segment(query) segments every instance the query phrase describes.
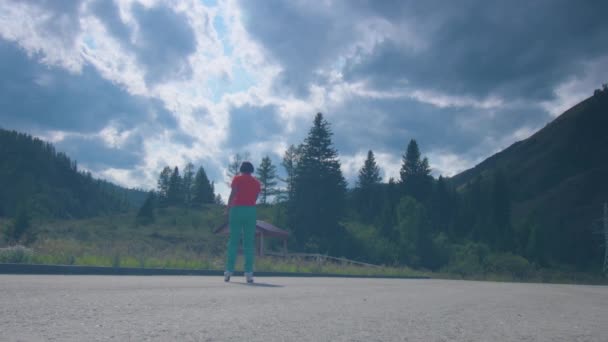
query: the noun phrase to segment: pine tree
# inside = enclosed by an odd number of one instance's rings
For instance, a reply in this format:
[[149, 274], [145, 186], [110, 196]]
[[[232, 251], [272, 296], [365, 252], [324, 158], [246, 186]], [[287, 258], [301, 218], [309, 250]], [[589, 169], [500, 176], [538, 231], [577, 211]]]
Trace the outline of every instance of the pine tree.
[[303, 145], [300, 157], [295, 171], [294, 180], [293, 199], [289, 201], [288, 212], [288, 222], [299, 244], [311, 250], [334, 253], [340, 251], [339, 241], [343, 238], [344, 231], [339, 222], [343, 212], [346, 189], [346, 182], [341, 171], [337, 152], [332, 146], [331, 138], [332, 134], [328, 122], [324, 119], [322, 114], [318, 113]]
[[431, 240], [428, 228], [430, 224], [425, 207], [410, 196], [406, 196], [401, 199], [397, 208], [397, 220], [398, 242], [400, 254], [400, 261], [411, 266], [427, 266], [431, 261], [431, 255], [432, 251]]
[[363, 166], [359, 171], [355, 192], [356, 204], [359, 213], [363, 220], [367, 222], [371, 222], [374, 216], [378, 215], [379, 201], [378, 195], [379, 185], [381, 181], [380, 173], [380, 169], [376, 163], [373, 151], [369, 150]]
[[168, 197], [170, 185], [171, 171], [170, 167], [166, 166], [161, 172], [157, 183], [158, 191], [158, 199], [160, 207], [166, 207], [168, 204]]
[[444, 232], [450, 237], [455, 237], [456, 232], [454, 231], [455, 225], [457, 203], [455, 199], [456, 195], [449, 186], [445, 178], [440, 176], [434, 185], [431, 203], [430, 204], [432, 224], [432, 228], [434, 232]]
[[300, 157], [302, 149], [301, 145], [296, 147], [295, 145], [291, 145], [286, 151], [284, 155], [283, 159], [281, 163], [285, 170], [287, 175], [286, 179], [281, 180], [286, 183], [286, 190], [283, 199], [288, 201], [293, 198], [293, 194], [295, 174]]
[[359, 171], [359, 175], [357, 183], [357, 187], [363, 189], [370, 188], [380, 183], [381, 179], [380, 173], [380, 169], [376, 163], [375, 158], [373, 151], [369, 150], [365, 161], [363, 167]]
[[30, 228], [30, 217], [28, 211], [22, 207], [18, 209], [17, 214], [14, 218], [12, 223], [9, 227], [6, 233], [6, 238], [10, 244], [19, 243], [24, 236]]
[[138, 224], [146, 225], [151, 223], [155, 221], [155, 216], [154, 211], [156, 203], [156, 197], [154, 192], [150, 191], [145, 201], [139, 210], [137, 214], [136, 220]]
[[169, 188], [167, 194], [167, 201], [169, 205], [173, 205], [177, 206], [183, 204], [182, 179], [180, 175], [178, 167], [175, 167], [171, 175], [169, 182]]
[[432, 187], [432, 179], [431, 172], [427, 158], [421, 159], [421, 155], [416, 141], [413, 138], [408, 145], [406, 154], [402, 158], [402, 166], [400, 172], [400, 180], [403, 195], [408, 195], [421, 202], [425, 202], [430, 194]]
[[512, 248], [514, 244], [510, 218], [511, 214], [511, 207], [507, 181], [503, 172], [499, 169], [494, 174], [492, 185], [492, 218], [494, 229], [492, 234], [490, 243], [496, 248], [503, 250], [508, 250]]
[[193, 195], [192, 202], [197, 205], [214, 203], [214, 193], [213, 184], [209, 180], [203, 167], [201, 166], [198, 170], [195, 176], [194, 180], [193, 191]]
[[194, 166], [192, 163], [188, 163], [185, 167], [182, 182], [182, 188], [184, 201], [186, 206], [190, 206], [192, 201], [193, 184], [194, 178]]
[[383, 197], [381, 213], [379, 220], [380, 221], [379, 225], [383, 236], [392, 240], [396, 239], [396, 232], [395, 228], [396, 224], [396, 209], [400, 196], [399, 188], [393, 177], [390, 177], [387, 185], [382, 195]]
[[276, 180], [276, 166], [273, 165], [270, 158], [267, 156], [262, 159], [260, 166], [256, 170], [257, 175], [262, 187], [260, 200], [262, 204], [267, 204], [268, 197], [275, 194], [275, 188], [277, 184]]

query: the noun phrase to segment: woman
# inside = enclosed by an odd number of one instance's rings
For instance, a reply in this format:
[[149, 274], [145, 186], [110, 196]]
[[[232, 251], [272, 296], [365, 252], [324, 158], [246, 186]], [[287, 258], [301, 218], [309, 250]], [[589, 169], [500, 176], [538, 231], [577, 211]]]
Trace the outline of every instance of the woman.
[[250, 162], [246, 161], [240, 165], [240, 174], [236, 175], [232, 181], [231, 186], [231, 191], [225, 213], [229, 213], [229, 224], [230, 234], [229, 238], [225, 271], [224, 276], [224, 280], [228, 283], [235, 268], [236, 256], [241, 236], [243, 236], [243, 248], [245, 259], [245, 264], [244, 266], [247, 283], [253, 283], [254, 246], [255, 240], [256, 218], [256, 201], [261, 189], [260, 182], [252, 175], [254, 168]]

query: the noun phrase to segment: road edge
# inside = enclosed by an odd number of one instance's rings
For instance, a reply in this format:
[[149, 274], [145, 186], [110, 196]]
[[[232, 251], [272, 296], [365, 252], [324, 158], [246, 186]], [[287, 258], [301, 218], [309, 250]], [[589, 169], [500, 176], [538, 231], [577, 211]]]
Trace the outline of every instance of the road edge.
[[[117, 275], [140, 276], [223, 276], [223, 270], [205, 270], [183, 269], [149, 268], [116, 267], [94, 266], [56, 265], [30, 264], [22, 264], [0, 263], [0, 274], [41, 275]], [[424, 276], [358, 275], [327, 274], [315, 273], [268, 272], [267, 272], [254, 272], [257, 277], [314, 277], [337, 278], [367, 278], [390, 279], [430, 279], [430, 277]], [[235, 272], [235, 276], [241, 276], [243, 272]]]

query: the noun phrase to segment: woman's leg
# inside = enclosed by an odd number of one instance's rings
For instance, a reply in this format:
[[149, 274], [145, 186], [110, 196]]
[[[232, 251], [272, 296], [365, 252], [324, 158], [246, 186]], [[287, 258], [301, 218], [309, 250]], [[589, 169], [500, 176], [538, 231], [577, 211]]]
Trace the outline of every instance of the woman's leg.
[[256, 215], [256, 209], [255, 205], [250, 207], [243, 207], [243, 230], [244, 234], [243, 241], [243, 247], [245, 258], [245, 263], [244, 268], [246, 273], [252, 273], [254, 268], [255, 248]]
[[239, 216], [239, 207], [231, 207], [229, 213], [229, 227], [230, 233], [227, 248], [226, 266], [225, 269], [228, 272], [234, 272], [235, 268], [236, 257], [238, 249], [241, 236], [242, 228], [242, 221]]

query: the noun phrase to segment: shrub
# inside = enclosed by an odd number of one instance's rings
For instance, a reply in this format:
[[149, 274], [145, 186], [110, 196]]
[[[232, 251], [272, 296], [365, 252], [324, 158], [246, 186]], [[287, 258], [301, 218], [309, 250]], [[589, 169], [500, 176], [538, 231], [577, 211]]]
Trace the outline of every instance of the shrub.
[[31, 262], [34, 253], [32, 249], [19, 245], [5, 248], [0, 248], [0, 262], [5, 263], [27, 263]]
[[441, 270], [445, 272], [457, 274], [464, 277], [478, 275], [484, 273], [483, 261], [489, 253], [489, 249], [485, 244], [469, 242], [463, 245], [455, 245], [454, 250], [450, 258], [450, 262]]
[[524, 257], [510, 253], [496, 253], [489, 255], [485, 262], [485, 267], [487, 272], [501, 274], [509, 274], [516, 278], [522, 279], [529, 275], [533, 271], [533, 267]]
[[17, 214], [12, 223], [5, 232], [6, 236], [6, 240], [10, 243], [19, 243], [26, 233], [30, 227], [30, 219], [29, 215], [26, 210], [22, 208]]
[[440, 268], [448, 263], [453, 252], [453, 247], [445, 233], [442, 232], [433, 237], [432, 242], [432, 249], [431, 258], [429, 265], [432, 270], [436, 270]]

